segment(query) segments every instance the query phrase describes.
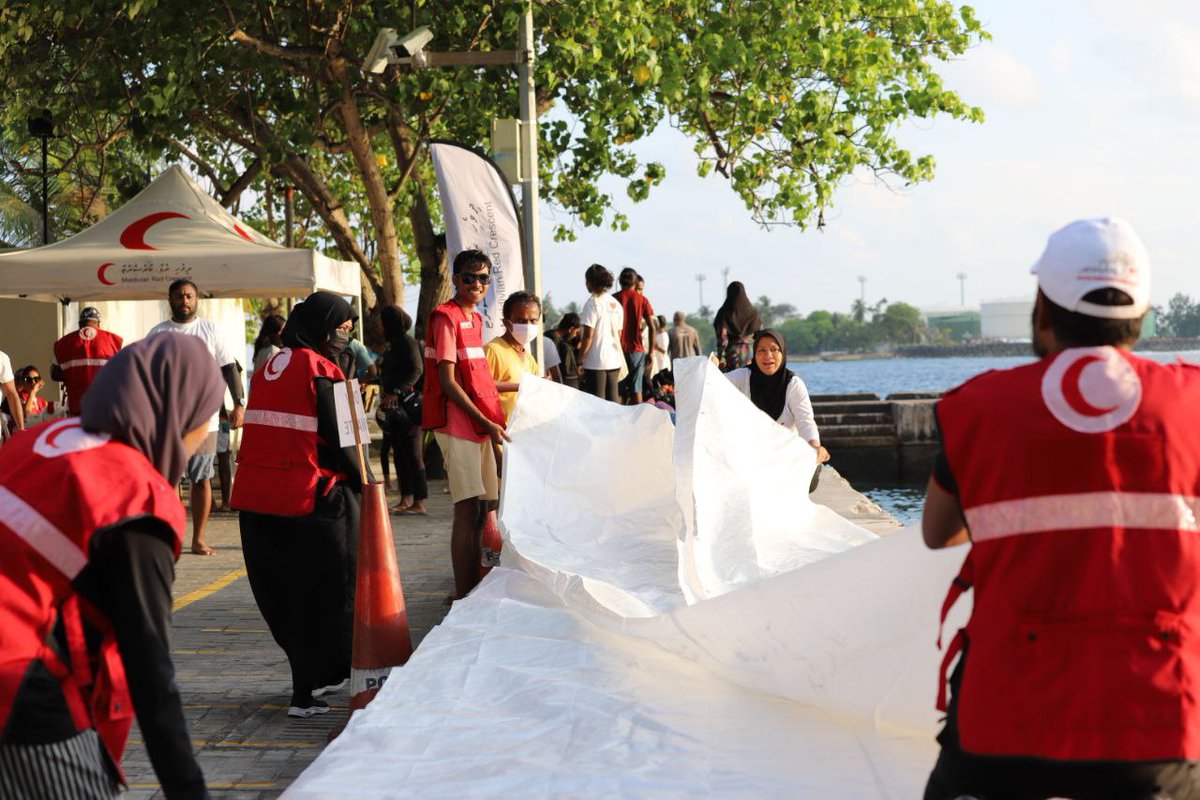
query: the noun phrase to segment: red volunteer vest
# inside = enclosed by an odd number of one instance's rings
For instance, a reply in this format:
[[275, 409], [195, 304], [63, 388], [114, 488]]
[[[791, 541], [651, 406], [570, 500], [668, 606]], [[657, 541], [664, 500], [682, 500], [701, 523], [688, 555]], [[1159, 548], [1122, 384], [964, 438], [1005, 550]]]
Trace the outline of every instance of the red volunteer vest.
[[[4, 589], [0, 594], [0, 731], [4, 730], [19, 699], [22, 681], [34, 661], [41, 661], [59, 681], [77, 730], [95, 728], [115, 762], [119, 765], [134, 713], [121, 658], [107, 618], [76, 594], [70, 584], [88, 563], [90, 539], [94, 532], [134, 517], [153, 516], [169, 524], [175, 534], [174, 550], [178, 558], [185, 530], [185, 514], [176, 492], [140, 452], [105, 435], [85, 433], [76, 417], [42, 424], [17, 435], [0, 452], [0, 566]], [[61, 615], [69, 652], [61, 655], [52, 645], [51, 631]], [[84, 619], [103, 634], [98, 652], [89, 653], [83, 626]]]
[[[455, 378], [476, 406], [487, 418], [500, 425], [505, 425], [506, 418], [499, 401], [498, 393], [487, 363], [482, 341], [482, 317], [477, 311], [468, 316], [459, 304], [452, 299], [431, 311], [425, 350], [425, 380], [423, 390], [422, 428], [435, 430], [446, 426], [448, 418], [448, 397], [443, 393], [438, 376], [438, 366], [432, 337], [434, 328], [433, 322], [439, 314], [450, 319], [456, 332], [457, 360], [455, 366]], [[486, 432], [478, 426], [472, 426], [479, 436]]]
[[55, 342], [53, 349], [55, 360], [62, 371], [68, 396], [68, 410], [71, 415], [78, 415], [81, 410], [81, 401], [99, 371], [122, 347], [122, 338], [102, 329], [86, 326], [64, 336]]
[[1077, 348], [1016, 369], [985, 373], [946, 395], [937, 406], [944, 446], [973, 542], [964, 570], [947, 600], [947, 608], [967, 584], [975, 588], [971, 620], [955, 641], [967, 647], [956, 711], [963, 749], [973, 753], [1071, 760], [1145, 760], [1200, 759], [1200, 424], [1200, 367], [1179, 364], [1164, 366], [1112, 348]]
[[236, 509], [288, 517], [305, 516], [313, 512], [321, 477], [330, 479], [326, 491], [345, 475], [320, 467], [317, 448], [327, 444], [318, 436], [316, 378], [344, 381], [342, 371], [332, 362], [308, 348], [282, 348], [252, 375], [250, 396], [245, 412], [241, 447], [238, 458], [238, 478], [232, 491], [231, 504]]

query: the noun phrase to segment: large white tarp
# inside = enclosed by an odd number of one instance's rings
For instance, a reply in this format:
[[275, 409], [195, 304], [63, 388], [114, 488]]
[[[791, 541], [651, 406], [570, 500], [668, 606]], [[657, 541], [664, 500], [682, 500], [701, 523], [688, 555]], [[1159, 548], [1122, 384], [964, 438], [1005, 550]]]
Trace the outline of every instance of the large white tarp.
[[659, 409], [620, 407], [534, 377], [524, 378], [506, 452], [501, 520], [505, 536], [503, 565], [426, 637], [407, 666], [396, 670], [376, 699], [288, 790], [287, 798], [520, 796], [525, 797], [734, 797], [909, 798], [917, 796], [935, 756], [936, 621], [940, 600], [962, 559], [962, 552], [927, 552], [914, 529], [879, 539], [809, 501], [806, 489], [814, 464], [812, 450], [765, 417], [703, 359], [676, 361], [678, 427]]

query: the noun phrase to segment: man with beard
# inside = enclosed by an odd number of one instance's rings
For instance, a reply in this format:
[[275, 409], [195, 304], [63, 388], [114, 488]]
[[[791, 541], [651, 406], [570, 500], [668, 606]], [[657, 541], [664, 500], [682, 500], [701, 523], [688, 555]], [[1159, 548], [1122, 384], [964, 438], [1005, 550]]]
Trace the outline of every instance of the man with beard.
[[[157, 325], [148, 332], [147, 336], [169, 333], [192, 335], [201, 339], [220, 368], [233, 402], [233, 408], [229, 415], [230, 429], [241, 428], [244, 412], [244, 403], [240, 373], [241, 368], [214, 324], [208, 320], [197, 316], [199, 296], [196, 284], [189, 279], [182, 278], [173, 282], [168, 289], [168, 300], [172, 313], [172, 318]], [[214, 475], [219, 424], [219, 415], [214, 413], [209, 426], [209, 436], [196, 453], [189, 459], [185, 473], [190, 483], [190, 500], [193, 525], [191, 552], [200, 555], [212, 555], [216, 551], [204, 542], [204, 534], [211, 508], [212, 496], [212, 479]]]

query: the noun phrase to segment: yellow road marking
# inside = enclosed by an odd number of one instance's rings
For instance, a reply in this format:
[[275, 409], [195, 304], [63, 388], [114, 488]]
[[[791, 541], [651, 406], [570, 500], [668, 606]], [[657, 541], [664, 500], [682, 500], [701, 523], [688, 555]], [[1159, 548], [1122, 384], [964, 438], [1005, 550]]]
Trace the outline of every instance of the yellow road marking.
[[224, 651], [209, 649], [178, 649], [172, 651], [172, 655], [216, 655], [221, 653]]
[[201, 631], [208, 633], [226, 633], [230, 634], [251, 633], [269, 633], [269, 629], [248, 629], [226, 628], [202, 628]]
[[178, 611], [189, 605], [205, 598], [223, 589], [236, 580], [248, 574], [246, 568], [242, 567], [223, 576], [203, 587], [179, 598], [174, 602], [173, 610]]

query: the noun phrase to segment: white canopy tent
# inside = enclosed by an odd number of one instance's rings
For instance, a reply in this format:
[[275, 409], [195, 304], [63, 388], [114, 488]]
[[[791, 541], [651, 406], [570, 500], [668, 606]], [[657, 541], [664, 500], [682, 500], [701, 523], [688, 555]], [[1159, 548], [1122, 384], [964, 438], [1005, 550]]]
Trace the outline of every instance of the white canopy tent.
[[357, 297], [361, 290], [358, 265], [334, 260], [312, 250], [284, 247], [253, 230], [224, 209], [177, 166], [172, 166], [130, 201], [88, 229], [65, 240], [37, 248], [0, 254], [0, 295], [43, 300], [76, 301], [163, 299], [172, 280], [189, 277], [206, 297], [302, 296], [318, 288]]
[[[239, 297], [301, 297], [320, 288], [358, 299], [362, 295], [358, 264], [331, 259], [314, 250], [283, 247], [240, 221], [203, 190], [178, 166], [171, 166], [131, 200], [88, 229], [56, 243], [33, 249], [0, 253], [0, 296], [19, 300], [0, 300], [0, 349], [11, 355], [14, 365], [33, 363], [49, 370], [52, 343], [64, 332], [75, 328], [79, 305], [94, 305], [101, 311], [103, 327], [131, 341], [141, 338], [155, 324], [169, 316], [166, 298], [168, 285], [180, 277], [194, 281], [203, 297], [199, 312], [222, 330], [232, 353], [241, 353], [245, 347], [245, 320]], [[47, 313], [45, 305], [27, 300], [62, 303], [62, 315]]]

